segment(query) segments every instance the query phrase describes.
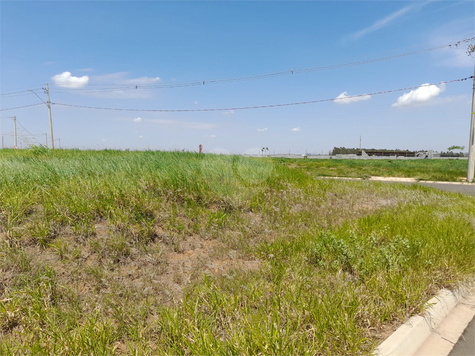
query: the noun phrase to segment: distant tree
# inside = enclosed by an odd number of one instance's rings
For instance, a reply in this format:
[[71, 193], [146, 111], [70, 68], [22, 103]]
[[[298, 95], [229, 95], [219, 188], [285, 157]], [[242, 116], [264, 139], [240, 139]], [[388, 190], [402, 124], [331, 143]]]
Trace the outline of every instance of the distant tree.
[[338, 147], [334, 147], [331, 154], [333, 155], [340, 154], [356, 154], [359, 150], [355, 148]]
[[448, 149], [448, 151], [458, 150], [463, 151], [465, 148], [465, 146], [460, 146], [452, 145], [454, 146], [450, 146]]
[[464, 157], [464, 153], [460, 152], [458, 153], [451, 151], [447, 152], [440, 152], [440, 156], [443, 157]]

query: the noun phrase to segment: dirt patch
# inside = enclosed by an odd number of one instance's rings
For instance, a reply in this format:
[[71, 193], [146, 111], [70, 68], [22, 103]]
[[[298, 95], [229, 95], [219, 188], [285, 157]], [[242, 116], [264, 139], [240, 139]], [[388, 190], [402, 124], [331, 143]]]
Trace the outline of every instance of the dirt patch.
[[198, 236], [192, 236], [182, 243], [183, 252], [169, 252], [167, 255], [167, 269], [162, 278], [164, 282], [175, 290], [175, 292], [181, 293], [183, 288], [197, 279], [204, 273], [210, 275], [221, 276], [226, 275], [231, 269], [248, 270], [258, 270], [260, 265], [260, 260], [247, 260], [243, 258], [238, 251], [231, 249], [222, 242], [217, 240], [205, 240]]

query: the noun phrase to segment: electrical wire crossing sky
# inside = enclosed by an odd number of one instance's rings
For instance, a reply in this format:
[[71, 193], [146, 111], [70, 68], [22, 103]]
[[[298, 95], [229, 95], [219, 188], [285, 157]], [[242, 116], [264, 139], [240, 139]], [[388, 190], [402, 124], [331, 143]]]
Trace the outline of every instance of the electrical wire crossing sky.
[[[474, 58], [467, 54], [467, 47], [475, 42], [473, 19], [475, 8], [473, 1], [443, 2], [424, 1], [378, 2], [344, 2], [82, 2], [3, 2], [1, 16], [2, 46], [1, 111], [20, 120], [25, 141], [39, 143], [49, 130], [46, 83], [49, 87], [55, 136], [67, 148], [185, 149], [195, 151], [201, 143], [205, 152], [251, 152], [259, 147], [268, 147], [270, 152], [325, 153], [335, 147], [358, 147], [360, 135], [366, 147], [394, 149], [430, 149], [442, 151], [453, 145], [466, 145], [470, 120], [470, 107]], [[2, 120], [3, 130], [12, 131], [10, 120]], [[6, 146], [12, 146], [11, 135], [5, 135]]]

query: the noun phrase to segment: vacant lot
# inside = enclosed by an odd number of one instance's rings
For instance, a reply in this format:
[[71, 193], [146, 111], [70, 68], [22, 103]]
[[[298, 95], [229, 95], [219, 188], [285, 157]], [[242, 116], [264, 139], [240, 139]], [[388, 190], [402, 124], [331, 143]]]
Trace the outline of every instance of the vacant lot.
[[468, 160], [456, 159], [439, 159], [429, 160], [419, 159], [415, 160], [393, 159], [364, 160], [338, 159], [280, 159], [281, 161], [310, 173], [315, 176], [328, 177], [341, 177], [368, 178], [372, 176], [414, 178], [418, 180], [441, 181], [449, 181], [458, 182], [466, 180]]
[[298, 169], [299, 162], [171, 152], [141, 152], [50, 150], [37, 148], [23, 151], [0, 150], [0, 354], [277, 354], [350, 355], [369, 354], [384, 337], [409, 316], [421, 311], [422, 305], [442, 287], [452, 287], [473, 275], [475, 263], [475, 197], [445, 193], [418, 186], [393, 185], [374, 182], [342, 182], [316, 179], [307, 165]]

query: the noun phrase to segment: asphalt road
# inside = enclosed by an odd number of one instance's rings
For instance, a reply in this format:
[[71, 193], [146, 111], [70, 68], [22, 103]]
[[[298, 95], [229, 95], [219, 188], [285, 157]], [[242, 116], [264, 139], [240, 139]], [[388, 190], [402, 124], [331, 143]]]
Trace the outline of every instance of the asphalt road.
[[[471, 320], [471, 321], [459, 339], [450, 353], [449, 356], [475, 356], [475, 318]], [[419, 182], [417, 183], [409, 183], [412, 184], [417, 184], [456, 193], [466, 194], [467, 195], [475, 195], [475, 184], [452, 183], [436, 182]]]
[[[418, 184], [424, 186], [442, 190], [455, 193], [460, 193], [466, 195], [475, 195], [475, 183], [470, 184], [470, 183], [444, 182], [440, 182], [414, 181], [416, 180], [411, 181], [410, 179], [406, 180], [399, 178], [394, 178], [394, 180], [389, 177], [376, 177], [369, 180], [374, 181], [378, 181], [388, 183], [397, 183], [409, 185]], [[354, 181], [352, 180], [364, 180], [357, 178], [344, 178], [336, 177], [331, 179]]]
[[418, 182], [417, 184], [451, 192], [464, 194], [469, 195], [475, 195], [475, 184], [459, 183], [432, 182]]
[[475, 356], [475, 319], [472, 320], [467, 327], [455, 346], [450, 353], [449, 356]]
[[[475, 318], [473, 318], [457, 342], [449, 355], [450, 356], [475, 356]], [[475, 184], [440, 182], [405, 182], [398, 180], [391, 181], [389, 180], [384, 180], [384, 182], [392, 183], [417, 184], [454, 193], [460, 193], [466, 195], [475, 195]]]

